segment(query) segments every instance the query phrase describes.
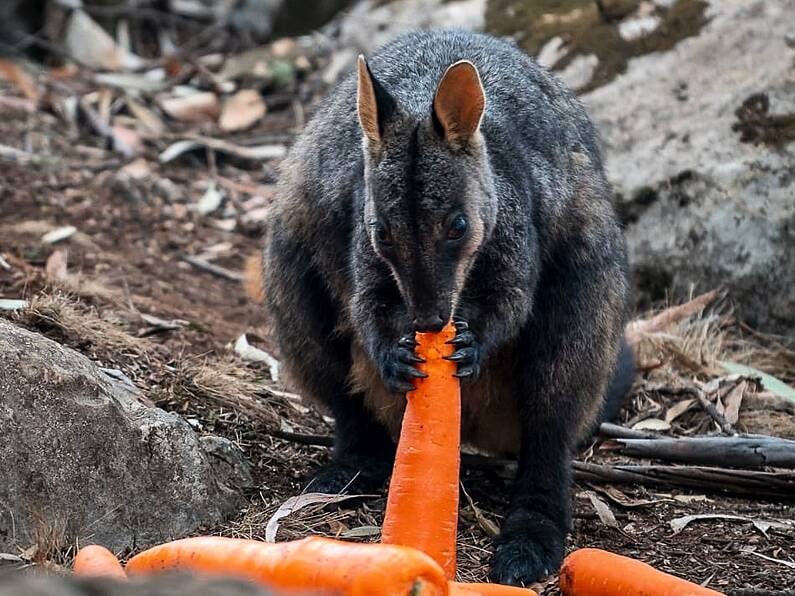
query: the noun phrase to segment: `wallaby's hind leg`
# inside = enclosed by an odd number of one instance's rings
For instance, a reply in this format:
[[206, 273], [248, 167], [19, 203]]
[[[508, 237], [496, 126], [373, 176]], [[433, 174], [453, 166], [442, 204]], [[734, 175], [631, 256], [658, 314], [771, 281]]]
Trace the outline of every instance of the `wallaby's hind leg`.
[[336, 493], [346, 488], [351, 492], [370, 492], [381, 487], [390, 473], [395, 450], [393, 442], [385, 429], [364, 406], [362, 394], [351, 392], [348, 380], [351, 366], [350, 339], [337, 332], [337, 314], [343, 310], [333, 300], [326, 286], [312, 263], [309, 251], [298, 242], [288, 236], [280, 225], [274, 225], [265, 257], [264, 290], [269, 312], [272, 317], [286, 375], [298, 391], [307, 398], [314, 399], [329, 410], [336, 420], [335, 441], [331, 462], [320, 470], [309, 488], [314, 492]]

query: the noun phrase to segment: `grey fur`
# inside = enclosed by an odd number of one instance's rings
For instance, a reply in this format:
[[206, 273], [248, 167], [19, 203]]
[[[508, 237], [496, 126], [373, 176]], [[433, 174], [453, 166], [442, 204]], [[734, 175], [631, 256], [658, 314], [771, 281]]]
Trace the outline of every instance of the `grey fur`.
[[[265, 249], [264, 289], [287, 370], [296, 389], [330, 407], [338, 422], [334, 462], [321, 473], [314, 488], [341, 489], [353, 473], [377, 485], [387, 471], [404, 403], [402, 393], [413, 367], [410, 348], [398, 342], [431, 314], [454, 315], [469, 324], [459, 326], [459, 373], [469, 377], [462, 387], [463, 439], [491, 452], [519, 454], [520, 464], [510, 510], [497, 543], [491, 576], [504, 583], [531, 582], [559, 565], [569, 521], [569, 452], [596, 419], [617, 358], [627, 314], [628, 288], [624, 239], [613, 211], [595, 130], [582, 106], [562, 84], [510, 44], [483, 35], [447, 30], [405, 34], [368, 59], [371, 71], [396, 105], [383, 121], [380, 148], [364, 148], [356, 116], [355, 78], [346, 79], [331, 93], [290, 154]], [[436, 88], [447, 67], [464, 58], [478, 67], [487, 102], [480, 132], [465, 147], [449, 148], [434, 124], [431, 107]], [[467, 237], [453, 249], [443, 238], [451, 214], [465, 212], [471, 222]], [[393, 246], [386, 255], [372, 232], [377, 216], [391, 227]], [[622, 375], [631, 375], [631, 366], [621, 366]]]

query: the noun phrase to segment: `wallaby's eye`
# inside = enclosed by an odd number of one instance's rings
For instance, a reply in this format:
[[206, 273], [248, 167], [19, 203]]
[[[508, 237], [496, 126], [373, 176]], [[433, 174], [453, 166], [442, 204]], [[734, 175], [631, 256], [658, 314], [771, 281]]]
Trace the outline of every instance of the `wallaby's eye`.
[[460, 214], [455, 217], [450, 226], [447, 236], [449, 240], [457, 240], [463, 237], [467, 231], [468, 227], [468, 222], [466, 216], [462, 214]]
[[376, 238], [380, 245], [384, 247], [389, 247], [393, 245], [393, 240], [390, 232], [387, 226], [382, 222], [377, 222], [375, 231], [376, 233]]

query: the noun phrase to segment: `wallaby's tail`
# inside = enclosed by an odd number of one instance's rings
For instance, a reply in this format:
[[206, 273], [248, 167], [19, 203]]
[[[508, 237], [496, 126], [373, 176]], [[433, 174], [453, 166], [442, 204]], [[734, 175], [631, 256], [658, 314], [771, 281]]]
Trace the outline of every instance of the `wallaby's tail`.
[[245, 262], [243, 285], [247, 296], [256, 303], [262, 303], [264, 298], [263, 291], [263, 270], [262, 272], [263, 261], [261, 252], [248, 256]]
[[610, 421], [616, 418], [620, 410], [624, 399], [628, 393], [634, 381], [636, 371], [635, 366], [634, 354], [626, 339], [622, 339], [622, 342], [617, 360], [616, 367], [608, 384], [605, 397], [599, 419], [599, 423]]

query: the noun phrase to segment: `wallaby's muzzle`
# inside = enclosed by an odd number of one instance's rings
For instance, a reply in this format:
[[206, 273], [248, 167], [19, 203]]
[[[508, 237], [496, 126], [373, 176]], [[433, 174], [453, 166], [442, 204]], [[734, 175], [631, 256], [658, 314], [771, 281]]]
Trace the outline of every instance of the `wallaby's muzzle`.
[[420, 316], [414, 319], [413, 324], [415, 332], [437, 332], [443, 329], [448, 319], [439, 314], [428, 314], [426, 315]]

